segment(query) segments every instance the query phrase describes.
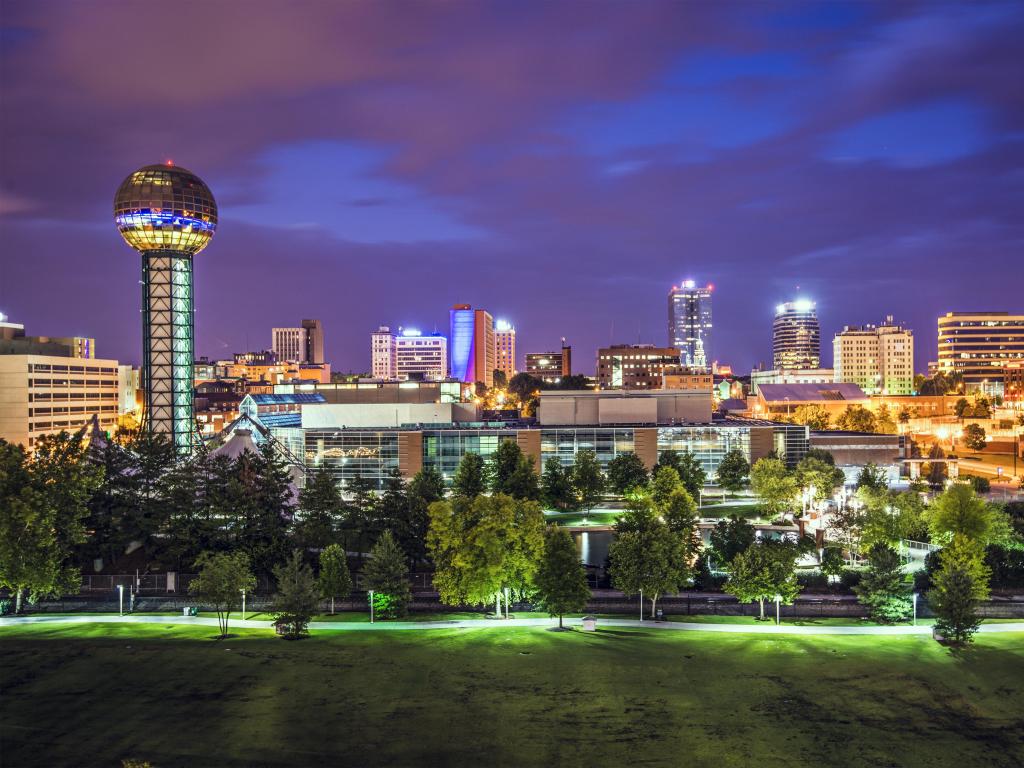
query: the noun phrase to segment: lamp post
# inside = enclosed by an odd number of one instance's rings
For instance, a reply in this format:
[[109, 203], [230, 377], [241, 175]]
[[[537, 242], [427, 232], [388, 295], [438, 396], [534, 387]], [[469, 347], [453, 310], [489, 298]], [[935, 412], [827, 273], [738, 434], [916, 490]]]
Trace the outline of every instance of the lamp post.
[[373, 624], [374, 622], [374, 590], [368, 590], [370, 606], [370, 623]]
[[123, 584], [118, 584], [117, 587], [119, 594], [119, 615], [123, 617]]
[[641, 588], [639, 592], [640, 600], [640, 621], [642, 622], [644, 618], [643, 592]]
[[242, 602], [242, 620], [245, 620], [246, 608], [246, 590], [241, 588]]
[[781, 595], [776, 594], [774, 600], [775, 598], [776, 610], [776, 623], [778, 627], [780, 624], [780, 607]]
[[917, 616], [917, 608], [919, 593], [915, 591], [912, 596], [913, 600], [913, 626], [916, 626]]

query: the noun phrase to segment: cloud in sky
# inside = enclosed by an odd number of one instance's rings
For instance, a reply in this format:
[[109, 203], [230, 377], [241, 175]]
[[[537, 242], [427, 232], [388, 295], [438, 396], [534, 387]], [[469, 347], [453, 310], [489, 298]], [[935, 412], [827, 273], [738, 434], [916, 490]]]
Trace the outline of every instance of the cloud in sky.
[[[685, 275], [716, 283], [714, 356], [739, 368], [768, 358], [771, 308], [799, 289], [818, 298], [825, 337], [842, 326], [894, 314], [917, 330], [919, 368], [934, 356], [935, 316], [965, 306], [1023, 310], [1024, 97], [1020, 87], [1024, 10], [1019, 4], [711, 3], [594, 3], [581, 15], [577, 3], [358, 3], [284, 2], [140, 4], [6, 1], [0, 32], [0, 233], [7, 254], [0, 264], [0, 307], [38, 333], [96, 335], [101, 353], [137, 361], [137, 259], [120, 241], [110, 221], [110, 199], [123, 177], [135, 167], [170, 157], [204, 177], [221, 203], [221, 230], [196, 265], [199, 352], [216, 354], [268, 345], [270, 327], [317, 315], [326, 323], [328, 353], [339, 369], [367, 367], [367, 334], [378, 322], [443, 328], [451, 302], [485, 306], [517, 323], [522, 349], [551, 347], [563, 334], [576, 346], [583, 371], [596, 345], [618, 340], [664, 342], [666, 290]], [[979, 256], [997, 282], [952, 278], [976, 270]]]

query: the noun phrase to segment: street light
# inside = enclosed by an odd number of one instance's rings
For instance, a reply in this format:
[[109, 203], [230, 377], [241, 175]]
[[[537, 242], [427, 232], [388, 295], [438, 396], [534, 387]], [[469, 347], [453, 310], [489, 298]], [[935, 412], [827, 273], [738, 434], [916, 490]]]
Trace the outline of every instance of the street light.
[[780, 609], [781, 595], [777, 593], [774, 598], [776, 606], [776, 623], [778, 627], [780, 624]]
[[912, 596], [913, 600], [913, 625], [916, 626], [917, 616], [917, 606], [919, 594], [918, 592], [914, 592]]
[[119, 615], [123, 617], [123, 585], [118, 583], [117, 587], [119, 594]]
[[641, 588], [639, 592], [640, 600], [640, 621], [642, 622], [644, 618], [643, 592]]
[[242, 620], [245, 620], [246, 606], [246, 591], [243, 587], [241, 590], [242, 600]]
[[374, 623], [374, 590], [370, 589], [368, 592], [369, 596], [370, 608], [370, 624]]

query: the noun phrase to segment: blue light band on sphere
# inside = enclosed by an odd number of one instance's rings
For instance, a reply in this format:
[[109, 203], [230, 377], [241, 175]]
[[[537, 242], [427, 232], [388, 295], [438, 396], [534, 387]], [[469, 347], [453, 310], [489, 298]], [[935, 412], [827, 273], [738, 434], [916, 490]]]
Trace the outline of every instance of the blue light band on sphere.
[[147, 211], [136, 213], [118, 215], [115, 219], [119, 229], [123, 230], [153, 227], [190, 227], [195, 230], [213, 233], [216, 228], [216, 223], [194, 218], [172, 214], [154, 213]]

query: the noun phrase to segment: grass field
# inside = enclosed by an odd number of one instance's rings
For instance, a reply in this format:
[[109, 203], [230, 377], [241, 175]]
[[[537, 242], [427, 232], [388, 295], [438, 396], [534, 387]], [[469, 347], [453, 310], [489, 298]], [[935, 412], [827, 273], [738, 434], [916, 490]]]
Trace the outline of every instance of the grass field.
[[592, 634], [543, 630], [438, 630], [420, 633], [324, 634], [293, 644], [254, 630], [234, 630], [230, 640], [214, 641], [212, 628], [134, 625], [9, 626], [0, 630], [0, 763], [4, 766], [119, 766], [122, 758], [148, 759], [154, 766], [437, 765], [511, 765], [868, 766], [1017, 766], [1024, 762], [1024, 634], [980, 635], [975, 648], [957, 656], [925, 637], [770, 637], [609, 629]]

